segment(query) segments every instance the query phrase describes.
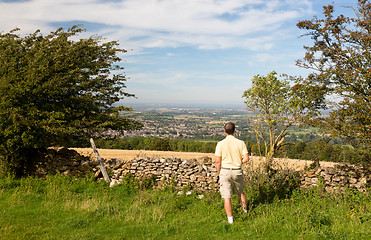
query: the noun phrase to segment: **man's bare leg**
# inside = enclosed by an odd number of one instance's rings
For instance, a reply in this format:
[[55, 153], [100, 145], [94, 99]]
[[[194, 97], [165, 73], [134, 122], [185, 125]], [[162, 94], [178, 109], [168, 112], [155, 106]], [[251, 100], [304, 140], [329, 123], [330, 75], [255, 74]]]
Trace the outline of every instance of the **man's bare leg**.
[[224, 203], [225, 209], [227, 216], [228, 217], [232, 217], [232, 207], [231, 198], [224, 198]]
[[224, 202], [225, 210], [227, 215], [228, 221], [228, 223], [233, 223], [232, 208], [231, 198], [224, 198]]
[[247, 212], [247, 199], [245, 194], [243, 193], [239, 195], [241, 205], [244, 211]]

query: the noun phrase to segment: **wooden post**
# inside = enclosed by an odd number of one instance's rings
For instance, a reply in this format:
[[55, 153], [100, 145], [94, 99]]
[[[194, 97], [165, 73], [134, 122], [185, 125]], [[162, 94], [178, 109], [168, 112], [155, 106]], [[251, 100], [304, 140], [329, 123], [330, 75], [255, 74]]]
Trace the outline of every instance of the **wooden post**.
[[107, 172], [105, 167], [104, 166], [101, 158], [96, 148], [93, 138], [91, 138], [90, 141], [94, 152], [100, 164], [101, 171], [103, 175], [104, 179], [106, 182], [110, 183], [110, 179]]

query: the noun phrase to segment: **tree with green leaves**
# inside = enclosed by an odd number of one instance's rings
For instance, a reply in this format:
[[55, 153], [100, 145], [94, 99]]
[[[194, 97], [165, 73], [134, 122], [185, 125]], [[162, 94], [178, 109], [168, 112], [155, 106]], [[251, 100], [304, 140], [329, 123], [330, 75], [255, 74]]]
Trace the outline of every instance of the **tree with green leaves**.
[[[250, 118], [249, 122], [256, 133], [259, 147], [261, 141], [263, 142], [268, 165], [271, 163], [274, 153], [282, 146], [289, 127], [295, 124], [300, 124], [305, 120], [319, 115], [318, 111], [324, 103], [323, 93], [325, 88], [310, 86], [303, 84], [306, 80], [301, 78], [289, 77], [286, 76], [285, 79], [279, 79], [276, 72], [274, 71], [265, 76], [256, 75], [252, 78], [252, 87], [244, 92], [243, 96], [248, 110], [255, 114], [255, 118]], [[294, 81], [295, 85], [291, 87], [289, 80]]]
[[114, 106], [117, 102], [125, 97], [135, 96], [124, 91], [126, 78], [122, 71], [123, 67], [116, 64], [122, 60], [118, 55], [126, 51], [119, 48], [117, 41], [103, 42], [103, 38], [94, 36], [84, 39], [77, 40], [77, 35], [83, 31], [80, 27], [74, 26], [67, 30], [61, 28], [45, 36], [41, 34], [39, 30], [32, 34], [21, 36], [17, 34], [18, 28], [7, 33], [0, 33], [0, 155], [1, 165], [20, 175], [24, 175], [32, 164], [39, 149], [52, 146], [63, 146], [78, 138], [84, 137], [98, 136], [108, 129], [121, 130], [137, 129], [141, 125], [128, 117], [121, 117], [121, 112], [130, 110], [130, 108]]
[[357, 8], [352, 8], [356, 17], [347, 17], [343, 15], [335, 16], [335, 11], [333, 5], [323, 6], [324, 19], [315, 18], [311, 20], [300, 21], [297, 25], [300, 29], [308, 31], [304, 36], [310, 36], [314, 43], [312, 46], [305, 46], [306, 52], [305, 56], [302, 60], [298, 60], [297, 65], [314, 71], [309, 77], [308, 84], [326, 86], [328, 99], [335, 99], [330, 107], [329, 105], [330, 113], [328, 117], [322, 117], [314, 119], [313, 124], [331, 130], [332, 134], [346, 137], [351, 143], [370, 148], [371, 142], [371, 25], [371, 4], [369, 0], [358, 0]]

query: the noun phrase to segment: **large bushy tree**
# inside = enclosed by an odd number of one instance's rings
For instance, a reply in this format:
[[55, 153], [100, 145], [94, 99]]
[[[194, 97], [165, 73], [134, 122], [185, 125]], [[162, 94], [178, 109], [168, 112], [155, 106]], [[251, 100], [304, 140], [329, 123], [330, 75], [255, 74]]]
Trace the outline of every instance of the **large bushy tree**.
[[[243, 95], [248, 110], [254, 113], [255, 117], [250, 119], [249, 121], [256, 133], [258, 141], [258, 147], [261, 140], [264, 144], [265, 154], [269, 165], [275, 152], [279, 149], [282, 144], [290, 126], [301, 123], [311, 118], [318, 116], [318, 110], [324, 105], [324, 88], [320, 86], [312, 86], [304, 84], [307, 80], [297, 77], [285, 77], [285, 79], [279, 79], [274, 71], [265, 76], [256, 75], [252, 78], [252, 87], [246, 90]], [[290, 87], [290, 82], [296, 83]]]
[[38, 149], [51, 146], [62, 146], [75, 138], [95, 136], [107, 129], [125, 130], [138, 128], [140, 124], [127, 118], [119, 116], [121, 111], [131, 110], [129, 108], [114, 106], [121, 98], [134, 96], [124, 91], [126, 78], [122, 71], [124, 69], [116, 64], [122, 60], [118, 55], [126, 51], [119, 48], [117, 41], [103, 42], [102, 38], [93, 36], [85, 39], [78, 40], [78, 35], [84, 30], [76, 25], [67, 30], [61, 28], [47, 35], [42, 35], [40, 31], [24, 36], [17, 34], [18, 28], [8, 33], [0, 33], [0, 154], [1, 164], [11, 169], [20, 175], [25, 173], [28, 165], [32, 163], [34, 154]]
[[356, 17], [348, 17], [343, 15], [335, 16], [334, 8], [332, 5], [324, 6], [324, 19], [316, 18], [310, 20], [300, 21], [296, 26], [307, 31], [306, 36], [310, 36], [313, 40], [313, 46], [305, 46], [306, 52], [305, 57], [297, 62], [298, 65], [305, 68], [315, 70], [310, 76], [310, 84], [322, 85], [326, 86], [329, 99], [334, 99], [333, 106], [330, 106], [330, 113], [328, 117], [316, 118], [313, 123], [331, 130], [334, 135], [344, 136], [352, 142], [363, 145], [364, 147], [369, 148], [371, 144], [371, 34], [371, 4], [369, 0], [358, 0], [357, 8], [353, 8]]

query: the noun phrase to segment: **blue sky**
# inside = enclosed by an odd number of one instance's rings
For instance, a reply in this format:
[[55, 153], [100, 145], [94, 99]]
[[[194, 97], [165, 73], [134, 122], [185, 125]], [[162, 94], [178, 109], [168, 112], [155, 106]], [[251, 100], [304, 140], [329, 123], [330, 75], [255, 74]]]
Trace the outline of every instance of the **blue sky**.
[[37, 29], [46, 34], [61, 26], [67, 28], [75, 24], [83, 24], [87, 31], [80, 37], [86, 37], [97, 34], [109, 40], [118, 40], [121, 47], [129, 51], [122, 56], [125, 73], [128, 77], [127, 92], [136, 94], [137, 98], [125, 98], [121, 103], [127, 106], [142, 104], [163, 103], [182, 106], [189, 105], [238, 105], [243, 106], [242, 92], [251, 87], [251, 78], [257, 74], [265, 75], [274, 70], [280, 74], [298, 75], [307, 76], [308, 71], [295, 66], [296, 60], [304, 56], [303, 45], [308, 45], [312, 43], [308, 37], [300, 38], [299, 36], [304, 33], [295, 26], [298, 21], [311, 19], [315, 16], [322, 17], [322, 5], [335, 4], [336, 14], [341, 13], [348, 15], [353, 14], [352, 10], [342, 6], [356, 6], [357, 1], [353, 0], [240, 0], [0, 0], [0, 31], [4, 33], [19, 26], [21, 33], [32, 33]]

